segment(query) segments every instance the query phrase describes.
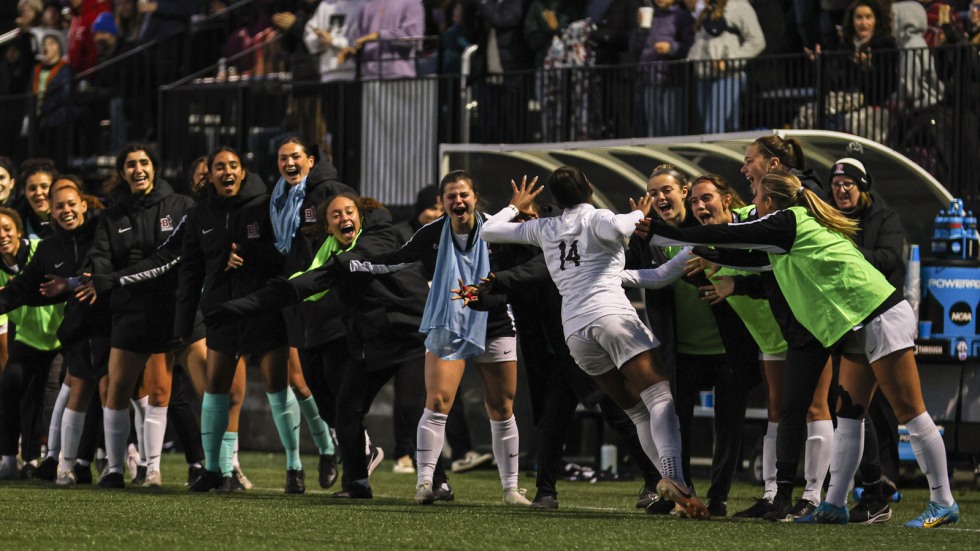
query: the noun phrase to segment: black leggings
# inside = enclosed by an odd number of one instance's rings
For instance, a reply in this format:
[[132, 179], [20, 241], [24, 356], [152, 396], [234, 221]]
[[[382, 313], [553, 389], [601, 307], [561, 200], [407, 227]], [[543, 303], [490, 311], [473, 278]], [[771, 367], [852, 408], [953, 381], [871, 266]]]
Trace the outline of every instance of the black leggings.
[[167, 414], [168, 420], [168, 427], [172, 427], [183, 447], [186, 461], [188, 465], [203, 462], [204, 458], [199, 422], [190, 403], [197, 401], [188, 376], [182, 367], [176, 365], [173, 372], [172, 392]]
[[346, 338], [339, 338], [309, 349], [298, 349], [300, 361], [304, 378], [311, 392], [322, 418], [329, 426], [334, 427], [336, 423], [335, 414], [337, 407], [336, 395], [339, 391], [343, 374], [350, 369], [354, 362], [348, 348]]
[[15, 340], [10, 344], [10, 357], [0, 382], [0, 455], [17, 455], [19, 436], [21, 441], [21, 456], [25, 462], [38, 458], [40, 454], [41, 435], [47, 433], [47, 427], [42, 427], [40, 421], [42, 416], [43, 396], [49, 374], [52, 369], [61, 370], [62, 357], [59, 350], [51, 351], [41, 351]]
[[727, 500], [739, 458], [747, 403], [747, 392], [758, 383], [758, 364], [756, 359], [748, 365], [734, 361], [725, 355], [695, 355], [676, 353], [675, 402], [681, 433], [682, 471], [687, 484], [691, 486], [691, 451], [693, 411], [699, 399], [699, 391], [714, 388], [714, 441], [710, 485], [707, 495], [709, 499]]
[[[342, 486], [347, 489], [352, 482], [368, 478], [368, 470], [367, 458], [364, 452], [366, 446], [364, 424], [364, 419], [378, 393], [386, 383], [398, 374], [407, 377], [414, 377], [424, 381], [424, 356], [419, 356], [404, 362], [392, 364], [375, 369], [368, 369], [363, 363], [357, 362], [344, 372], [337, 398], [336, 427], [344, 469], [343, 468]], [[414, 406], [410, 419], [417, 426], [425, 405], [425, 392], [423, 383], [415, 396], [404, 396], [400, 399], [413, 402]], [[433, 483], [436, 487], [447, 480], [441, 462], [437, 462]]]
[[807, 414], [820, 377], [830, 355], [829, 351], [815, 340], [805, 345], [791, 346], [787, 351], [786, 364], [781, 401], [779, 405], [780, 417], [777, 435], [777, 455], [776, 459], [777, 483], [791, 483], [795, 479], [802, 450], [807, 437]]

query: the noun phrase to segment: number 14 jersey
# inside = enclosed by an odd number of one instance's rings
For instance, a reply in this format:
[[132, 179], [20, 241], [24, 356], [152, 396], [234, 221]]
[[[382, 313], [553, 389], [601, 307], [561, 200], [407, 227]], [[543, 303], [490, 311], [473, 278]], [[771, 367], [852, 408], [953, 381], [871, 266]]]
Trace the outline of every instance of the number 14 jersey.
[[625, 239], [633, 233], [635, 226], [644, 216], [640, 211], [619, 215], [605, 209], [597, 209], [590, 204], [581, 204], [564, 210], [559, 216], [528, 221], [519, 224], [509, 223], [519, 212], [515, 207], [509, 206], [490, 218], [482, 228], [481, 237], [490, 243], [515, 243], [536, 245], [543, 250], [548, 270], [562, 297], [562, 320], [565, 337], [591, 324], [600, 317], [611, 315], [637, 315], [622, 287], [620, 275], [625, 265]]

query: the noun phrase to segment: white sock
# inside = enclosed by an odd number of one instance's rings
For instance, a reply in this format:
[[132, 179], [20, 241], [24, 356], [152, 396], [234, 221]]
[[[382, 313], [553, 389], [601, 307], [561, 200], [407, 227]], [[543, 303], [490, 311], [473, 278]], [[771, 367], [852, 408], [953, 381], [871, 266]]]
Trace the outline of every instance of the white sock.
[[134, 410], [134, 427], [137, 438], [137, 449], [139, 453], [139, 466], [146, 466], [145, 430], [144, 426], [145, 422], [146, 410], [148, 406], [148, 396], [144, 396], [136, 400], [131, 400]]
[[435, 412], [425, 407], [419, 422], [417, 433], [416, 451], [417, 479], [417, 484], [431, 483], [436, 463], [440, 459], [445, 439], [445, 432], [447, 415]]
[[807, 438], [805, 446], [804, 472], [806, 481], [803, 498], [816, 505], [820, 504], [822, 487], [829, 469], [834, 445], [834, 429], [832, 420], [819, 420], [807, 424]]
[[765, 487], [763, 499], [772, 502], [777, 494], [776, 473], [776, 450], [777, 434], [779, 422], [768, 422], [767, 431], [763, 440], [762, 469], [762, 476]]
[[126, 441], [130, 431], [130, 421], [128, 409], [122, 410], [115, 410], [104, 407], [104, 427], [106, 451], [109, 472], [122, 474], [124, 472], [127, 449]]
[[661, 460], [661, 472], [663, 477], [683, 484], [683, 477], [681, 473], [681, 441], [679, 425], [668, 381], [662, 381], [643, 390], [640, 395], [650, 414], [650, 425], [652, 438]]
[[59, 464], [59, 471], [65, 472], [71, 469], [76, 458], [78, 448], [84, 425], [86, 414], [84, 411], [79, 412], [66, 408], [63, 415], [61, 435], [61, 458]]
[[625, 411], [636, 427], [636, 431], [642, 448], [659, 473], [662, 469], [659, 454], [653, 440], [650, 425], [650, 414], [645, 405], [642, 401]]
[[49, 426], [49, 430], [47, 444], [48, 447], [46, 457], [58, 458], [61, 446], [61, 438], [62, 418], [67, 405], [70, 393], [70, 388], [67, 384], [62, 384], [55, 402]]
[[236, 431], [236, 437], [234, 445], [233, 453], [232, 458], [232, 465], [233, 469], [237, 468], [240, 469], [240, 465], [238, 453], [239, 451], [239, 443], [238, 436]]
[[920, 468], [927, 478], [930, 488], [930, 500], [945, 506], [951, 506], [955, 501], [952, 495], [948, 477], [946, 452], [942, 436], [928, 413], [925, 412], [905, 424], [910, 436], [910, 443]]
[[502, 421], [496, 421], [490, 420], [492, 441], [492, 451], [497, 463], [501, 483], [504, 490], [518, 487], [519, 456], [519, 434], [515, 416], [513, 414], [509, 419]]
[[146, 452], [147, 468], [147, 472], [159, 471], [164, 440], [167, 423], [167, 416], [168, 406], [163, 407], [148, 405], [144, 421], [144, 444]]
[[834, 434], [833, 451], [831, 465], [831, 481], [827, 491], [826, 501], [835, 506], [842, 507], [847, 506], [847, 495], [856, 472], [859, 466], [863, 452], [864, 431], [863, 426], [865, 421], [838, 417], [838, 426]]

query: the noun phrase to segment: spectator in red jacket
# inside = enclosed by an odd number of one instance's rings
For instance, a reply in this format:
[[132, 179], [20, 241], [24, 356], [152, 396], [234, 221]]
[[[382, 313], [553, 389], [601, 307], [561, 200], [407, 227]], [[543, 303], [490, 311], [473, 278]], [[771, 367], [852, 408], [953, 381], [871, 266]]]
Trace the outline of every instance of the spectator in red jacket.
[[70, 6], [73, 13], [68, 35], [68, 53], [69, 63], [76, 75], [91, 68], [96, 64], [98, 53], [91, 30], [92, 25], [100, 14], [104, 12], [111, 12], [112, 5], [110, 0], [70, 0]]

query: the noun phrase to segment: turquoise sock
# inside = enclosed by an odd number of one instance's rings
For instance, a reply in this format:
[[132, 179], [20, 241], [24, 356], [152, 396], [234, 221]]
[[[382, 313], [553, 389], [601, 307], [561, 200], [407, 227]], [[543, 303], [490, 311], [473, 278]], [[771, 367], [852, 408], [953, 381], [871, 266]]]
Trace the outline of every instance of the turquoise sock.
[[282, 391], [275, 393], [267, 393], [272, 412], [273, 418], [286, 453], [287, 469], [294, 470], [302, 470], [299, 452], [299, 439], [300, 411], [295, 396], [289, 387]]
[[233, 466], [232, 461], [234, 452], [235, 444], [238, 436], [238, 432], [225, 432], [222, 441], [221, 445], [220, 462], [219, 460], [221, 474], [224, 476], [232, 476]]
[[314, 441], [318, 447], [320, 455], [334, 455], [334, 447], [333, 440], [329, 432], [329, 426], [320, 416], [317, 405], [311, 395], [305, 399], [297, 399], [298, 404], [303, 416], [305, 419]]
[[201, 426], [202, 444], [205, 455], [205, 467], [209, 472], [220, 472], [220, 454], [223, 437], [228, 425], [229, 413], [229, 394], [212, 394], [205, 392], [202, 403]]

